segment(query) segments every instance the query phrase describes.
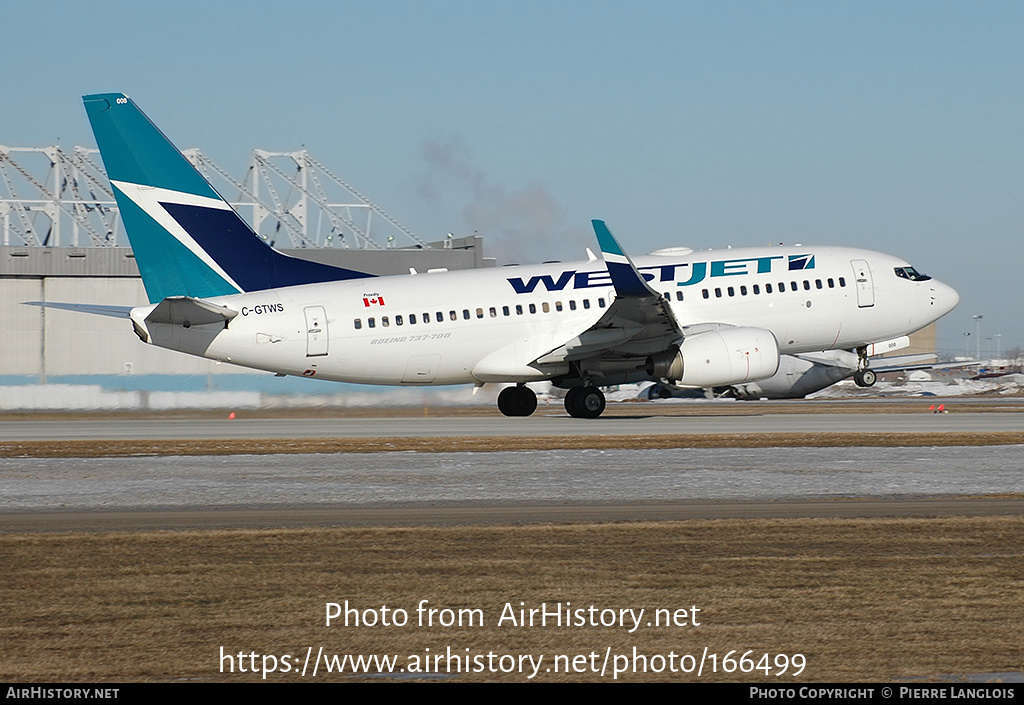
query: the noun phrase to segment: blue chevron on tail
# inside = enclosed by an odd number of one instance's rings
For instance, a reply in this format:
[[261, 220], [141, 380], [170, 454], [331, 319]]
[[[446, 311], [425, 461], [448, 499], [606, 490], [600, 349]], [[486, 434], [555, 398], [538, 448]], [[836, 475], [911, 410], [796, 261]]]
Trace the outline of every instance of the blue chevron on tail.
[[266, 245], [199, 172], [129, 98], [119, 93], [84, 96], [83, 101], [151, 304], [175, 295], [201, 298], [303, 284], [371, 277], [366, 273], [290, 257]]

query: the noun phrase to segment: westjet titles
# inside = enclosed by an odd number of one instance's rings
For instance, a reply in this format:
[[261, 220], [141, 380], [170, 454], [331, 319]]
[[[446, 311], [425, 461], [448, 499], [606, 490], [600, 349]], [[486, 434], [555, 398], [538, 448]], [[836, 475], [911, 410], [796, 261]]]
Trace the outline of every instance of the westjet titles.
[[[788, 260], [788, 271], [814, 269], [814, 254], [808, 254], [763, 256], [702, 262], [686, 262], [636, 267], [646, 282], [676, 282], [676, 286], [691, 286], [706, 280], [710, 267], [710, 277], [724, 277], [739, 276], [753, 273], [760, 274], [772, 273], [774, 260]], [[552, 275], [534, 275], [527, 280], [517, 277], [506, 278], [517, 294], [531, 294], [540, 283], [549, 291], [563, 291], [571, 282], [573, 289], [612, 287], [612, 279], [608, 270], [596, 271], [580, 271], [572, 269], [563, 271], [556, 277]], [[677, 281], [677, 269], [689, 268], [689, 277], [684, 281]], [[752, 272], [750, 268], [756, 263], [756, 270]]]

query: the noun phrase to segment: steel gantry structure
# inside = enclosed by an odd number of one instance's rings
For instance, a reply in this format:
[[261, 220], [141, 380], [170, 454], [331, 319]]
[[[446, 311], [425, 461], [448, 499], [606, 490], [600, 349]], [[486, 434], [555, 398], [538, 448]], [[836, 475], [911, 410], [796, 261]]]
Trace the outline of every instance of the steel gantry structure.
[[[231, 203], [248, 221], [255, 231], [271, 245], [287, 248], [334, 248], [374, 250], [396, 247], [429, 248], [428, 244], [305, 151], [281, 152], [254, 150], [244, 178], [234, 178], [197, 149], [189, 149], [184, 155], [228, 197], [237, 196]], [[107, 177], [93, 149], [76, 147], [70, 153], [58, 146], [35, 148], [0, 147], [0, 245], [7, 246], [54, 247], [109, 247], [128, 246]]]

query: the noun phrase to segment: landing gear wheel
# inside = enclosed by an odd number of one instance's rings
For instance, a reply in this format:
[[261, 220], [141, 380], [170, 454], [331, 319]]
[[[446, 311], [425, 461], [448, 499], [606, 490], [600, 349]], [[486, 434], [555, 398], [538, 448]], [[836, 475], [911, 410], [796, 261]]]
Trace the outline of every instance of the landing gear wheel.
[[579, 403], [579, 397], [583, 389], [582, 387], [573, 387], [568, 389], [564, 398], [564, 406], [569, 415], [575, 417], [579, 417], [579, 413], [577, 410]]
[[597, 388], [592, 386], [571, 388], [566, 394], [565, 401], [565, 408], [570, 415], [576, 418], [598, 418], [605, 409], [606, 404], [604, 394]]
[[859, 370], [854, 373], [854, 380], [856, 385], [860, 387], [870, 387], [875, 384], [877, 377], [875, 372], [869, 368]]
[[520, 385], [515, 387], [507, 387], [500, 392], [498, 398], [498, 409], [506, 416], [530, 416], [537, 408], [537, 398], [535, 393], [527, 387]]

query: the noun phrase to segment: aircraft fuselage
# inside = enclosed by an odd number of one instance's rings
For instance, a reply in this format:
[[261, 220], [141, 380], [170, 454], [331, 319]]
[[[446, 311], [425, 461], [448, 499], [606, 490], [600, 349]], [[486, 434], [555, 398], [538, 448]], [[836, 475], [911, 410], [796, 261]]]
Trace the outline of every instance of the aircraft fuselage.
[[[131, 317], [155, 345], [256, 369], [347, 382], [394, 385], [455, 384], [491, 381], [526, 382], [565, 375], [572, 360], [559, 356], [558, 348], [575, 336], [604, 334], [613, 350], [617, 329], [592, 330], [616, 295], [604, 261], [594, 261], [381, 277], [295, 286], [205, 299], [237, 312], [230, 321], [188, 326], [144, 321], [154, 305], [134, 308]], [[903, 335], [926, 326], [951, 310], [958, 300], [955, 290], [933, 279], [916, 281], [895, 275], [896, 269], [910, 266], [904, 260], [881, 253], [847, 248], [778, 246], [638, 257], [633, 262], [652, 288], [663, 295], [684, 328], [711, 322], [771, 330], [783, 354], [855, 347]], [[603, 384], [635, 381], [639, 375], [614, 372], [603, 375]]]

